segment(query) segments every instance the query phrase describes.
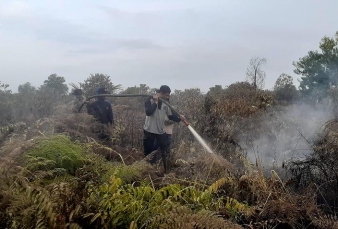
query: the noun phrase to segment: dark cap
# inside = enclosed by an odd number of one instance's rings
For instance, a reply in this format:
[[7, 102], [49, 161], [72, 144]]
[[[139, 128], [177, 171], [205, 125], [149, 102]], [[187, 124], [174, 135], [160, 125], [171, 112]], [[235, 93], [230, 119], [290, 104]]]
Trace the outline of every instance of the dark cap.
[[162, 92], [163, 93], [169, 93], [170, 95], [171, 91], [172, 90], [168, 87], [170, 86], [165, 85], [162, 85], [159, 90], [155, 91], [158, 93]]
[[110, 94], [105, 88], [101, 87], [96, 89], [96, 94]]

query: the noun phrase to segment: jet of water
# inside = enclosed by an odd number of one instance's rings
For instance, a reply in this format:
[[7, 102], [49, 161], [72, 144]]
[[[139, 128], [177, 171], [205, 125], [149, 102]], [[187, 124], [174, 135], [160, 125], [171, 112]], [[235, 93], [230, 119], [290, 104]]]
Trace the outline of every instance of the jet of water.
[[205, 149], [208, 152], [213, 154], [214, 153], [210, 148], [199, 134], [189, 125], [187, 127], [198, 141]]

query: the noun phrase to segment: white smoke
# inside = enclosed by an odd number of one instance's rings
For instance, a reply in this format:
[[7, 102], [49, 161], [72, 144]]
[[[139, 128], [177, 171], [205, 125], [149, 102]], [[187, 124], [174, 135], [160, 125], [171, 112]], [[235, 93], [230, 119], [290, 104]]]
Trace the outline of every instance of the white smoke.
[[312, 152], [311, 143], [318, 138], [318, 134], [322, 131], [326, 122], [333, 118], [333, 114], [328, 103], [324, 103], [314, 106], [303, 104], [296, 104], [286, 107], [281, 110], [274, 110], [265, 115], [258, 124], [258, 128], [253, 132], [249, 132], [244, 138], [245, 140], [249, 137], [254, 140], [248, 142], [248, 141], [240, 143], [246, 149], [248, 159], [254, 163], [258, 159], [262, 165], [269, 166], [279, 166], [284, 162], [291, 160], [304, 158]]

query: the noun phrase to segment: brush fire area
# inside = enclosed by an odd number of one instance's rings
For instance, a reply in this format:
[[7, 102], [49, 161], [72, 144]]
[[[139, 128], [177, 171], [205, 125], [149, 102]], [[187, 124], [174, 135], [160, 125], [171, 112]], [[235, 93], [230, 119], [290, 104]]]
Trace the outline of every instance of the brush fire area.
[[[28, 82], [19, 86], [18, 92], [13, 93], [4, 82], [0, 82], [0, 228], [67, 228], [71, 229], [90, 228], [127, 228], [131, 229], [156, 228], [214, 229], [218, 228], [275, 229], [331, 229], [338, 228], [338, 135], [337, 90], [338, 34], [333, 38], [323, 38], [321, 45], [322, 53], [314, 52], [294, 63], [296, 73], [303, 76], [298, 90], [294, 85], [291, 76], [282, 73], [272, 90], [266, 90], [259, 84], [263, 81], [261, 65], [266, 59], [252, 59], [247, 73], [249, 77], [247, 81], [233, 83], [224, 87], [217, 85], [204, 94], [199, 88], [172, 91], [169, 102], [189, 122], [174, 124], [169, 162], [170, 172], [164, 172], [161, 160], [151, 164], [159, 149], [146, 156], [143, 151], [145, 112], [144, 106], [146, 98], [138, 95], [156, 95], [156, 89], [143, 84], [125, 89], [113, 82], [107, 74], [91, 74], [83, 83], [71, 84], [71, 94], [64, 77], [53, 74], [37, 89]], [[86, 109], [89, 99], [98, 85], [105, 87], [113, 96], [106, 98], [111, 106], [114, 116], [111, 126], [98, 123]], [[332, 81], [319, 88], [308, 82], [314, 74], [314, 66], [318, 66], [318, 58], [312, 61], [313, 55], [323, 55], [321, 66], [326, 65]], [[110, 137], [108, 141], [100, 138], [100, 133]]]

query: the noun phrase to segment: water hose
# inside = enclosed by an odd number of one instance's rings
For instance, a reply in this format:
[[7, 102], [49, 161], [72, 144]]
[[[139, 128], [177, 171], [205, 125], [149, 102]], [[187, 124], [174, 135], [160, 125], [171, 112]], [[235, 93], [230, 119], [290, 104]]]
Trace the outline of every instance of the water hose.
[[[154, 95], [144, 94], [100, 94], [99, 95], [95, 95], [87, 98], [81, 105], [78, 110], [79, 113], [84, 105], [85, 103], [91, 99], [99, 97], [145, 97], [152, 98], [153, 96]], [[213, 153], [213, 152], [210, 148], [196, 131], [190, 125], [187, 121], [186, 119], [181, 120], [188, 128], [197, 139], [200, 143], [209, 153]], [[159, 100], [168, 106], [171, 110], [173, 114], [175, 114], [180, 117], [181, 116], [167, 101], [160, 98], [158, 98]]]
[[[91, 99], [99, 97], [151, 97], [152, 99], [153, 95], [145, 94], [98, 94], [100, 95], [96, 95], [88, 97], [81, 105], [78, 110], [78, 113], [80, 113], [82, 108], [86, 102], [90, 100]], [[158, 99], [165, 104], [171, 109], [172, 113], [176, 113], [179, 117], [181, 116], [166, 100], [159, 98]], [[187, 126], [189, 126], [189, 123], [186, 121], [188, 120], [183, 119], [182, 122]]]

